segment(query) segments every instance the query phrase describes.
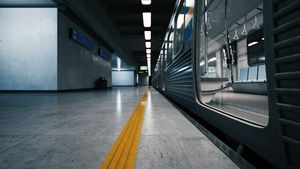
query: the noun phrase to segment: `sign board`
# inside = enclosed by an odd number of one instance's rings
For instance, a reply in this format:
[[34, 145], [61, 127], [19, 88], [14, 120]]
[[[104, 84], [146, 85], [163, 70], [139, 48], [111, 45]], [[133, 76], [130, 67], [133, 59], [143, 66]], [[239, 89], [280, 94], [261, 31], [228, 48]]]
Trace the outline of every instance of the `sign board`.
[[106, 49], [104, 47], [100, 47], [98, 50], [98, 55], [104, 59], [109, 61], [110, 59], [111, 61], [111, 52], [110, 52]]
[[140, 66], [140, 70], [148, 70], [148, 67], [146, 66]]
[[90, 50], [93, 49], [94, 46], [93, 45], [92, 41], [85, 36], [79, 32], [75, 30], [72, 28], [70, 28], [70, 38], [74, 41], [86, 48]]

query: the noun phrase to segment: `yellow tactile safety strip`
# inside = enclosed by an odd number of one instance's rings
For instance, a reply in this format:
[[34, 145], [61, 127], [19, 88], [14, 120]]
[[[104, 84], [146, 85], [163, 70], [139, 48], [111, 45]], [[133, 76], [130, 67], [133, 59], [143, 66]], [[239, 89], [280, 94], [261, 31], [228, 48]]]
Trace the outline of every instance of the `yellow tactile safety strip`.
[[128, 121], [122, 131], [113, 145], [110, 150], [100, 167], [100, 169], [132, 169], [134, 168], [136, 156], [138, 148], [139, 140], [141, 132], [145, 109], [148, 95], [148, 91], [146, 90], [144, 94], [135, 109], [132, 113]]

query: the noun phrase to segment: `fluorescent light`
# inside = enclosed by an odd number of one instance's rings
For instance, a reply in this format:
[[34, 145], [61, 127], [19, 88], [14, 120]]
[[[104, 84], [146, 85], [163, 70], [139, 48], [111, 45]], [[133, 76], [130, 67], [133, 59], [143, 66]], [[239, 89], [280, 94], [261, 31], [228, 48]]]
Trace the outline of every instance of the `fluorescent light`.
[[148, 72], [148, 76], [151, 76], [151, 58], [147, 58], [147, 62]]
[[265, 61], [265, 57], [264, 56], [262, 57], [258, 57], [258, 60], [261, 61]]
[[194, 5], [194, 0], [186, 0], [186, 2], [185, 6], [188, 7], [193, 7]]
[[143, 23], [144, 27], [151, 27], [151, 12], [144, 12], [142, 13], [143, 17]]
[[121, 62], [120, 58], [117, 57], [117, 70], [120, 71], [121, 69]]
[[146, 49], [146, 53], [148, 54], [151, 54], [151, 49]]
[[151, 0], [141, 0], [141, 3], [144, 5], [150, 5], [151, 4]]
[[151, 40], [151, 31], [144, 31], [145, 39], [146, 40]]
[[146, 54], [147, 58], [151, 58], [151, 54], [147, 54], [147, 56]]
[[258, 44], [258, 42], [256, 41], [250, 43], [249, 42], [248, 47], [250, 47], [254, 45]]
[[203, 61], [202, 61], [200, 62], [200, 66], [202, 66], [206, 63]]
[[184, 20], [184, 14], [179, 14], [177, 20], [177, 28], [181, 28], [182, 24], [183, 26]]
[[263, 38], [260, 39], [263, 40], [264, 40], [264, 36]]
[[209, 58], [208, 62], [212, 62], [216, 60], [216, 57], [214, 57], [210, 59]]
[[147, 48], [151, 48], [151, 42], [145, 42], [145, 47]]

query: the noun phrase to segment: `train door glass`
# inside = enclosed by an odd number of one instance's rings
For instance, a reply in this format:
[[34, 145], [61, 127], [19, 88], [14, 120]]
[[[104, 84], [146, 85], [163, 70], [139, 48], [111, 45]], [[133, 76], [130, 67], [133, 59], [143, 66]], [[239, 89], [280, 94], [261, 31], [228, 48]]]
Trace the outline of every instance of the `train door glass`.
[[264, 40], [262, 28], [263, 27], [262, 0], [241, 0], [237, 1], [233, 0], [205, 0], [201, 2], [200, 18], [200, 25], [197, 32], [200, 34], [198, 41], [199, 47], [197, 50], [198, 86], [199, 99], [202, 103], [207, 105], [232, 116], [242, 119], [248, 122], [266, 126], [268, 122], [268, 104], [266, 74], [264, 63], [265, 58], [264, 53]]
[[168, 42], [167, 57], [167, 65], [169, 65], [172, 61], [174, 50], [173, 52], [174, 48], [174, 27], [172, 26], [170, 31], [168, 35]]
[[192, 37], [193, 20], [195, 1], [193, 0], [186, 0], [184, 4], [184, 22], [185, 26], [183, 33], [183, 48], [186, 49], [190, 48]]
[[185, 0], [181, 6], [178, 11], [179, 11], [176, 16], [175, 38], [176, 44], [175, 42], [174, 55], [172, 56], [176, 57], [178, 53], [182, 50], [184, 50], [190, 48], [191, 39], [192, 35], [193, 18], [194, 6], [194, 0]]
[[176, 42], [174, 47], [174, 51], [173, 60], [181, 50], [183, 45], [183, 39], [184, 27], [185, 23], [184, 10], [185, 9], [184, 6], [180, 5], [182, 6], [180, 7], [178, 13], [176, 15], [176, 20], [175, 18], [176, 22], [175, 33], [175, 38]]
[[162, 57], [162, 70], [161, 71], [162, 77], [161, 81], [162, 79], [162, 90], [165, 91], [165, 68], [166, 64], [165, 66], [166, 60], [166, 56], [165, 49], [166, 43], [164, 43], [161, 51]]

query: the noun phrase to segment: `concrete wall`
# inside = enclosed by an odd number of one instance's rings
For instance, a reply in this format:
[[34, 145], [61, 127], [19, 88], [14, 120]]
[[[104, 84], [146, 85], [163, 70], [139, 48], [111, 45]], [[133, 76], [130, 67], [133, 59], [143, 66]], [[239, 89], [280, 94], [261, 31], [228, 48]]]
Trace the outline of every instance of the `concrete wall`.
[[[111, 62], [99, 57], [97, 54], [97, 49], [98, 47], [96, 42], [74, 23], [63, 14], [59, 11], [58, 20], [59, 25], [58, 40], [58, 89], [61, 90], [76, 89], [80, 89], [93, 88], [95, 81], [98, 77], [106, 77], [108, 85], [110, 88], [112, 83], [111, 75], [112, 77], [111, 68]], [[91, 40], [95, 46], [93, 50], [89, 50], [75, 42], [69, 38], [69, 28], [73, 28], [81, 33]]]
[[112, 86], [133, 86], [135, 83], [135, 78], [134, 71], [112, 71]]
[[57, 9], [53, 8], [0, 8], [0, 85], [0, 90], [57, 90]]

